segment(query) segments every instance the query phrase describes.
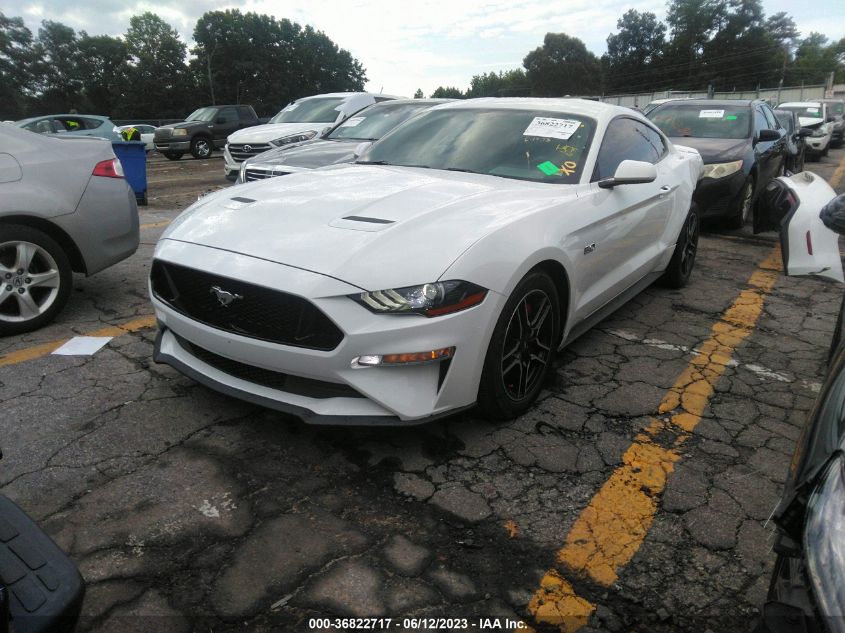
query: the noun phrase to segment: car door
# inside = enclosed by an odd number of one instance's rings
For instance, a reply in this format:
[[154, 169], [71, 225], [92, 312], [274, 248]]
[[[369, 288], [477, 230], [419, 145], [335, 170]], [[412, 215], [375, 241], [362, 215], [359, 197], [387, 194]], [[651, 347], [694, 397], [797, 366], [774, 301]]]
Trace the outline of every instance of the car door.
[[[668, 150], [662, 136], [654, 129], [637, 119], [621, 116], [609, 123], [597, 156], [588, 197], [593, 220], [570, 237], [577, 249], [572, 250], [576, 256], [576, 320], [584, 319], [643, 278], [653, 269], [664, 250], [660, 240], [673, 209], [678, 181], [671, 169]], [[598, 181], [613, 176], [620, 163], [625, 160], [635, 160], [653, 163], [658, 171], [656, 180], [650, 183], [622, 185], [609, 189], [598, 188]]]
[[214, 143], [216, 147], [224, 147], [227, 137], [239, 129], [239, 117], [236, 107], [223, 107], [216, 114], [212, 129]]
[[820, 216], [821, 209], [836, 197], [836, 193], [824, 179], [811, 172], [801, 172], [790, 177], [781, 177], [774, 180], [767, 186], [760, 204], [761, 213], [755, 214], [754, 233], [769, 230], [779, 230], [783, 262], [785, 273], [790, 276], [811, 275], [843, 282], [843, 271], [838, 242], [839, 235], [827, 227]]
[[778, 120], [773, 111], [768, 105], [764, 103], [760, 106], [767, 121], [770, 129], [777, 131], [780, 135], [780, 139], [773, 142], [773, 150], [775, 154], [773, 158], [774, 165], [771, 177], [774, 178], [783, 174], [787, 158], [788, 150], [787, 146], [788, 138], [788, 133]]
[[776, 171], [778, 167], [778, 147], [776, 147], [776, 141], [766, 141], [760, 140], [760, 134], [762, 130], [772, 129], [761, 107], [758, 105], [754, 107], [754, 124], [753, 139], [755, 160], [757, 167], [757, 178], [756, 187], [758, 192], [763, 191], [770, 180], [777, 175]]

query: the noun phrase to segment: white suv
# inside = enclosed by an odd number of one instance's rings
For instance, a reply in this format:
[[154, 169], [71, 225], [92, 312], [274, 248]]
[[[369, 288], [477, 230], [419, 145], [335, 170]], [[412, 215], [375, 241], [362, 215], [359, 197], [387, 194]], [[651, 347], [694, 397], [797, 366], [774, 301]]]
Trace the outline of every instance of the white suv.
[[791, 102], [778, 105], [777, 109], [789, 110], [798, 113], [800, 125], [812, 129], [812, 135], [806, 137], [806, 150], [808, 157], [816, 160], [820, 157], [828, 154], [834, 128], [834, 122], [827, 103], [817, 101], [807, 102]]
[[237, 179], [241, 162], [265, 151], [288, 144], [310, 140], [362, 109], [377, 102], [401, 98], [396, 96], [359, 92], [341, 92], [317, 95], [297, 100], [285, 107], [266, 124], [247, 128], [235, 132], [228, 137], [224, 153], [224, 172], [227, 178], [233, 181]]

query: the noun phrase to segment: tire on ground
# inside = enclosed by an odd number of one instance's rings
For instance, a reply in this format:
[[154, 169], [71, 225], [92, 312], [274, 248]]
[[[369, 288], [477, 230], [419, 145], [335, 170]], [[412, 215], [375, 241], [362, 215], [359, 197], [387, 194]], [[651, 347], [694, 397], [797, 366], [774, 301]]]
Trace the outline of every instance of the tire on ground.
[[[496, 323], [484, 361], [477, 399], [478, 408], [488, 418], [502, 420], [514, 418], [528, 409], [534, 402], [542, 389], [553, 363], [560, 337], [560, 300], [556, 286], [547, 273], [535, 269], [527, 274], [517, 285], [505, 305]], [[542, 295], [546, 296], [550, 305], [550, 311], [546, 317], [541, 320], [536, 316], [543, 338], [551, 341], [544, 365], [522, 397], [514, 398], [509, 392], [503, 372], [503, 355], [506, 336], [510, 340], [508, 329], [512, 317], [516, 316], [515, 312], [525, 298], [542, 300]], [[552, 319], [550, 326], [545, 325], [548, 319]]]
[[[20, 314], [14, 297], [7, 297], [0, 305], [0, 336], [14, 335], [39, 329], [53, 320], [67, 302], [72, 286], [72, 270], [67, 254], [57, 242], [43, 231], [27, 226], [15, 224], [8, 224], [2, 226], [2, 239], [0, 239], [0, 257], [9, 257], [14, 243], [27, 242], [36, 245], [46, 251], [55, 262], [59, 277], [59, 286], [51, 304], [40, 314], [32, 318], [20, 321], [9, 320]], [[0, 259], [0, 282], [7, 282], [6, 275], [13, 274], [17, 271], [6, 272], [6, 269], [14, 263]], [[36, 274], [40, 271], [33, 268], [41, 262], [34, 260], [27, 271]]]
[[662, 286], [675, 289], [681, 288], [687, 285], [693, 269], [697, 252], [700, 224], [700, 219], [696, 205], [693, 204], [682, 227], [671, 259], [665, 271], [658, 281]]
[[197, 136], [191, 141], [190, 150], [191, 155], [196, 159], [201, 159], [208, 158], [212, 152], [212, 144], [211, 139], [205, 136]]

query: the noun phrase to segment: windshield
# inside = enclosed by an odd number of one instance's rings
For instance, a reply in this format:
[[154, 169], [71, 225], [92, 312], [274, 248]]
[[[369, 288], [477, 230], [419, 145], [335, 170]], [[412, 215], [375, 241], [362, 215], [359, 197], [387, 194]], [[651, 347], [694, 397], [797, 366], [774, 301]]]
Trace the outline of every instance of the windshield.
[[740, 139], [750, 137], [750, 108], [746, 105], [717, 105], [667, 104], [651, 112], [647, 115], [667, 136], [674, 137]]
[[337, 108], [344, 102], [345, 96], [335, 98], [309, 98], [290, 104], [271, 119], [269, 123], [333, 123], [337, 120], [338, 114]]
[[361, 163], [387, 164], [469, 172], [542, 182], [571, 184], [578, 183], [595, 129], [595, 120], [583, 116], [553, 111], [480, 108], [455, 108], [425, 111], [395, 130], [373, 146]]
[[197, 121], [208, 122], [212, 121], [216, 112], [215, 108], [204, 107], [196, 110], [187, 117], [186, 121]]
[[834, 115], [840, 115], [845, 113], [845, 103], [841, 102], [834, 102], [829, 104], [829, 106], [832, 111]]
[[817, 104], [807, 106], [779, 106], [778, 109], [786, 110], [796, 112], [801, 118], [822, 118], [822, 110], [821, 105]]
[[367, 108], [348, 119], [328, 134], [326, 138], [335, 139], [378, 140], [388, 132], [417, 113], [430, 107], [432, 104], [378, 104]]

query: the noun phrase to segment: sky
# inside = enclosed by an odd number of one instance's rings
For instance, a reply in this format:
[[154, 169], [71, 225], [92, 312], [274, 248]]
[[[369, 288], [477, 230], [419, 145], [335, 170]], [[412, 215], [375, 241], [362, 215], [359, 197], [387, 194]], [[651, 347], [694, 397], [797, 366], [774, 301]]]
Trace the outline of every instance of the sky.
[[[310, 25], [323, 32], [362, 63], [368, 76], [367, 90], [411, 97], [419, 87], [428, 96], [438, 85], [467, 88], [473, 75], [521, 67], [524, 55], [541, 45], [546, 32], [563, 32], [581, 39], [596, 56], [605, 52], [607, 35], [616, 31], [616, 21], [628, 8], [652, 12], [663, 20], [667, 3], [661, 0], [357, 0], [183, 0], [167, 4], [143, 0], [16, 0], [15, 4], [0, 0], [0, 11], [7, 16], [20, 16], [34, 33], [44, 19], [58, 21], [91, 35], [123, 35], [131, 16], [150, 10], [171, 24], [189, 46], [195, 21], [206, 11], [232, 8], [266, 14]], [[789, 0], [762, 0], [766, 16], [784, 10], [792, 16], [803, 36], [815, 30], [836, 41], [845, 36], [845, 2], [841, 0], [817, 0], [809, 5]]]

